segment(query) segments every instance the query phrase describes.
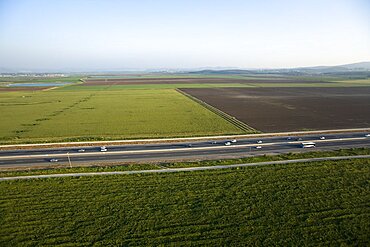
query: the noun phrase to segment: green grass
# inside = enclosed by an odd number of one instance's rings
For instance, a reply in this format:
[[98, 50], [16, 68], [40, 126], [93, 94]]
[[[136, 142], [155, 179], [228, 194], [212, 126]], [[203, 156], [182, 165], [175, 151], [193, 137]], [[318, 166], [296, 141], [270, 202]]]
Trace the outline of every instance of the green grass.
[[331, 162], [320, 162], [208, 171], [169, 174], [121, 175], [122, 176], [42, 179], [23, 181], [9, 181], [0, 183], [0, 246], [29, 246], [42, 245], [79, 246], [94, 245], [98, 246], [159, 245], [196, 245], [219, 246], [279, 245], [280, 246], [354, 245], [369, 246], [370, 216], [370, 159]]
[[67, 141], [94, 140], [106, 140], [126, 138], [150, 138], [196, 136], [226, 134], [237, 134], [243, 132], [225, 120], [172, 89], [159, 89], [157, 90], [124, 90], [84, 91], [73, 91], [21, 92], [12, 92], [0, 93], [0, 110], [2, 117], [0, 124], [0, 142], [5, 143]]

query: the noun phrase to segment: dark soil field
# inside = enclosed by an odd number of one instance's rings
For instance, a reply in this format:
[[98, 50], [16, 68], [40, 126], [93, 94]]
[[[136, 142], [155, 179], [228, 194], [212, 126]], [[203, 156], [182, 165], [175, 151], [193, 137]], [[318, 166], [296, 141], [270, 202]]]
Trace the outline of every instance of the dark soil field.
[[87, 83], [81, 84], [86, 86], [105, 85], [132, 85], [155, 84], [180, 84], [187, 83], [191, 84], [208, 83], [241, 83], [246, 84], [251, 83], [255, 84], [256, 83], [300, 83], [298, 82], [307, 83], [322, 83], [322, 81], [310, 81], [304, 80], [300, 81], [289, 79], [265, 80], [242, 79], [226, 78], [140, 78], [136, 79], [91, 79], [85, 81]]
[[204, 88], [180, 89], [183, 91], [239, 119], [255, 129], [265, 132], [330, 129], [347, 128], [357, 128], [370, 127], [370, 87], [354, 88], [356, 87], [344, 88], [317, 88], [313, 87], [307, 88], [290, 87], [288, 88]]

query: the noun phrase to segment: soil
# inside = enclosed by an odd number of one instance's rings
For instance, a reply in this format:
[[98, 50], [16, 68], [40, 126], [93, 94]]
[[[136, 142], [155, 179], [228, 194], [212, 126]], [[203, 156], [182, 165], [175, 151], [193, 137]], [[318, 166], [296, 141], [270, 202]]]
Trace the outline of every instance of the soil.
[[370, 87], [353, 87], [329, 88], [307, 87], [303, 88], [293, 87], [283, 88], [202, 88], [180, 89], [183, 91], [235, 117], [250, 126], [258, 130], [265, 132], [293, 131], [306, 130], [341, 129], [350, 128], [365, 128], [370, 127]]

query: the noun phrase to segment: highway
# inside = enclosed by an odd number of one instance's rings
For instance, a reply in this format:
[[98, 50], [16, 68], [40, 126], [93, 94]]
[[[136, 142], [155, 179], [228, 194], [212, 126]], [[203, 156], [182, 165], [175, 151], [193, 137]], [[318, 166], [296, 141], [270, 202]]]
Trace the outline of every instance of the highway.
[[[0, 151], [0, 168], [31, 167], [37, 167], [59, 165], [67, 166], [72, 165], [112, 163], [130, 163], [157, 162], [210, 159], [247, 157], [251, 156], [267, 154], [275, 154], [293, 152], [302, 152], [320, 150], [330, 150], [343, 148], [360, 147], [370, 147], [370, 137], [366, 137], [367, 132], [355, 132], [351, 133], [341, 133], [320, 135], [288, 136], [252, 138], [244, 138], [240, 139], [226, 147], [225, 142], [231, 142], [233, 139], [225, 139], [206, 141], [200, 141], [176, 143], [128, 145], [107, 146], [107, 152], [100, 152], [100, 146], [90, 147], [76, 147], [60, 148], [7, 150]], [[302, 148], [300, 143], [310, 141], [317, 143], [315, 148]], [[54, 159], [58, 161], [49, 162]]]

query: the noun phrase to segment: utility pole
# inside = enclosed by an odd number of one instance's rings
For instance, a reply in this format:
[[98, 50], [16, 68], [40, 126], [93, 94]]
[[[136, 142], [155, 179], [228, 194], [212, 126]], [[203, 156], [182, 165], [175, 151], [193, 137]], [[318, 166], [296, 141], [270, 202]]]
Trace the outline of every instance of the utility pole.
[[71, 160], [70, 159], [69, 152], [67, 152], [68, 161], [69, 161], [70, 168], [72, 168]]

